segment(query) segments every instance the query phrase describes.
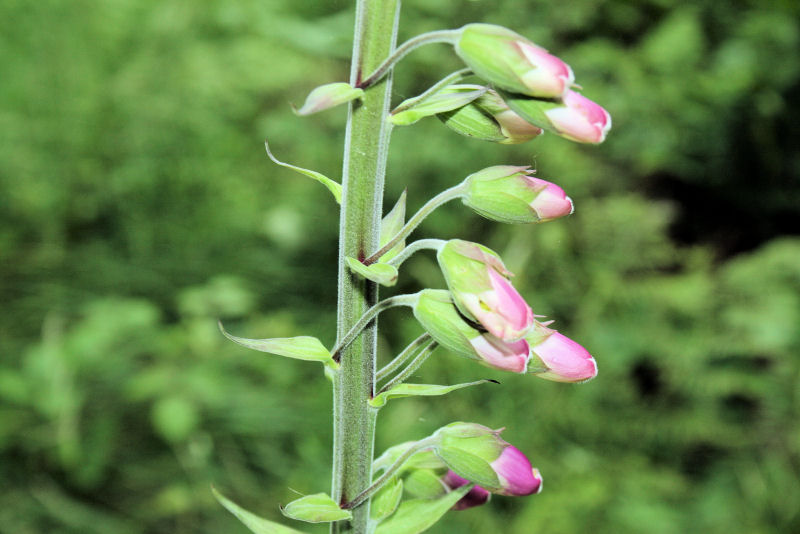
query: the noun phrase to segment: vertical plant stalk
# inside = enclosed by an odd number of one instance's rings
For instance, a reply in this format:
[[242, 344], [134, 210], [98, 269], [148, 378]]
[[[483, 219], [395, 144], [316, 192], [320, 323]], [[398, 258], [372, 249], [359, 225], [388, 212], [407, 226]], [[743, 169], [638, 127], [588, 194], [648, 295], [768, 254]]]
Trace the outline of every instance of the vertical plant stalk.
[[[391, 73], [366, 90], [362, 100], [350, 104], [345, 138], [338, 271], [337, 337], [341, 340], [367, 310], [378, 302], [377, 284], [352, 275], [346, 266], [345, 257], [352, 257], [362, 260], [379, 245], [379, 240], [384, 178], [391, 124], [387, 120], [390, 101], [392, 77]], [[372, 483], [372, 468], [376, 411], [367, 403], [374, 396], [377, 320], [341, 354], [341, 368], [333, 375], [333, 470], [331, 496], [344, 505]], [[350, 82], [355, 87], [391, 54], [395, 46], [400, 5], [400, 0], [357, 0]], [[369, 503], [354, 509], [352, 520], [332, 523], [331, 533], [367, 534]]]

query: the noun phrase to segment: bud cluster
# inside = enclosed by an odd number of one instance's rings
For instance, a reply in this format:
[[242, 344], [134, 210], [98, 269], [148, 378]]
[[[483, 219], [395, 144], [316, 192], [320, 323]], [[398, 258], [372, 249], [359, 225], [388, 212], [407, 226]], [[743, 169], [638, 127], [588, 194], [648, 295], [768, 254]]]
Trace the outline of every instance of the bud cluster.
[[511, 274], [495, 252], [477, 243], [454, 239], [447, 242], [440, 248], [437, 258], [449, 290], [423, 290], [414, 304], [414, 315], [435, 341], [454, 353], [475, 360], [488, 367], [518, 373], [530, 373], [549, 380], [564, 382], [583, 382], [597, 375], [596, 362], [589, 352], [579, 344], [536, 320], [531, 308], [510, 282]]

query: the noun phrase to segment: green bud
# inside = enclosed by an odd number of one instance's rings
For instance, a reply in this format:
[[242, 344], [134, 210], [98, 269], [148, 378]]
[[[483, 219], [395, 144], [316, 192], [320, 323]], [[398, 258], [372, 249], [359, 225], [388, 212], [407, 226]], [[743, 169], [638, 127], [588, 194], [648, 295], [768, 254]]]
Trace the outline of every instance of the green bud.
[[336, 82], [320, 86], [311, 91], [304, 104], [300, 109], [295, 110], [296, 114], [302, 116], [313, 114], [351, 101], [363, 97], [364, 93], [362, 89], [352, 87], [349, 83], [343, 82]]
[[439, 440], [434, 450], [439, 457], [458, 475], [479, 485], [489, 490], [500, 488], [500, 482], [491, 464], [500, 457], [508, 444], [499, 437], [499, 432], [478, 424], [458, 422], [441, 428], [434, 434]]
[[559, 186], [532, 176], [529, 167], [511, 166], [493, 166], [468, 176], [465, 182], [467, 186], [462, 202], [482, 216], [495, 221], [513, 224], [521, 224], [544, 222], [573, 213], [572, 201]]
[[529, 123], [510, 109], [496, 92], [490, 89], [481, 96], [463, 107], [437, 115], [448, 128], [464, 136], [504, 144], [519, 144], [530, 140], [541, 134], [543, 130]]

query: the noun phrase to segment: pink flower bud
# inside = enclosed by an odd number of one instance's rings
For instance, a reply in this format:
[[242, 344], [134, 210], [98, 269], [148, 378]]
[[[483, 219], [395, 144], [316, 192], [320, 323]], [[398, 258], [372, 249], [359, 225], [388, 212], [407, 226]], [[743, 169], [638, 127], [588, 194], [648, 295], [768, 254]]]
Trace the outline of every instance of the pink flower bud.
[[566, 194], [562, 188], [557, 185], [538, 178], [531, 177], [527, 177], [527, 181], [531, 189], [539, 191], [537, 195], [529, 205], [538, 216], [540, 222], [544, 222], [564, 216], [569, 215], [573, 212], [574, 208], [572, 201]]
[[531, 68], [520, 77], [525, 86], [533, 92], [555, 96], [561, 96], [571, 87], [574, 81], [574, 75], [570, 67], [559, 58], [550, 54], [545, 49], [525, 41], [521, 40], [514, 43], [528, 63]]
[[497, 254], [489, 249], [479, 244], [460, 240], [449, 240], [439, 251], [437, 258], [456, 305], [467, 318], [478, 322], [491, 334], [507, 342], [516, 341], [524, 337], [534, 323], [532, 310], [511, 284], [507, 277], [511, 274], [505, 267]]
[[579, 142], [592, 143], [601, 143], [605, 138], [612, 125], [611, 117], [606, 110], [594, 102], [574, 91], [568, 91], [563, 98], [564, 106], [551, 109], [544, 112], [560, 136]]
[[548, 328], [538, 322], [527, 338], [531, 348], [531, 359], [528, 368], [528, 372], [549, 380], [564, 382], [582, 382], [594, 378], [597, 374], [597, 366], [595, 360], [587, 350], [579, 344], [554, 330]]
[[494, 336], [487, 333], [474, 338], [470, 340], [472, 346], [480, 357], [481, 362], [485, 365], [496, 369], [519, 373], [525, 373], [530, 355], [529, 344], [524, 340], [513, 342], [505, 342]]
[[462, 28], [460, 36], [455, 47], [455, 51], [473, 72], [498, 87], [519, 94], [542, 98], [559, 98], [567, 91], [574, 81], [574, 76], [570, 67], [561, 60], [522, 36], [504, 27], [488, 24], [468, 24]]
[[[482, 505], [489, 501], [491, 496], [490, 492], [481, 487], [476, 485], [463, 497], [454, 505], [452, 509], [458, 511], [467, 509], [473, 507]], [[442, 482], [451, 489], [456, 489], [470, 483], [469, 481], [461, 477], [450, 469], [442, 479]]]
[[501, 454], [491, 465], [498, 477], [502, 488], [497, 494], [513, 496], [523, 496], [541, 492], [542, 478], [537, 468], [532, 468], [529, 460], [523, 453], [513, 446], [508, 445]]

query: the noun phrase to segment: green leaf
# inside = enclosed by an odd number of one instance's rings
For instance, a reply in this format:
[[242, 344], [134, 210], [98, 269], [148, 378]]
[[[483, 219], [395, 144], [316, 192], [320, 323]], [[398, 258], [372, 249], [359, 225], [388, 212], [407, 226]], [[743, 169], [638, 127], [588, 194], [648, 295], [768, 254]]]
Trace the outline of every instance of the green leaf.
[[370, 519], [376, 523], [382, 521], [394, 513], [399, 505], [402, 498], [404, 485], [403, 480], [398, 478], [393, 478], [374, 495], [371, 500], [370, 515]]
[[423, 499], [412, 499], [402, 503], [395, 514], [377, 527], [375, 534], [417, 534], [423, 532], [432, 526], [449, 510], [471, 489], [473, 485], [467, 484], [435, 500]]
[[457, 86], [449, 86], [440, 92], [421, 101], [415, 102], [416, 97], [405, 101], [396, 108], [404, 110], [391, 115], [391, 122], [396, 125], [409, 125], [418, 121], [422, 118], [457, 109], [468, 104], [485, 93], [487, 88], [482, 86], [474, 85], [461, 85]]
[[398, 269], [391, 265], [384, 263], [374, 263], [368, 266], [362, 263], [356, 259], [351, 257], [345, 257], [346, 261], [349, 268], [354, 272], [362, 277], [382, 285], [390, 287], [395, 285], [398, 277]]
[[245, 525], [250, 530], [256, 534], [306, 534], [302, 532], [262, 518], [246, 510], [227, 498], [219, 492], [212, 485], [211, 489], [213, 494], [217, 501]]
[[255, 339], [242, 338], [229, 334], [224, 328], [220, 321], [219, 327], [225, 337], [242, 346], [259, 351], [307, 361], [319, 361], [326, 365], [336, 366], [331, 354], [317, 338], [309, 336], [302, 336], [287, 338]]
[[271, 152], [267, 141], [265, 139], [265, 148], [269, 158], [276, 164], [288, 168], [313, 179], [323, 184], [333, 195], [337, 203], [341, 204], [342, 190], [342, 186], [338, 183], [318, 172], [292, 165], [278, 160]]
[[317, 493], [319, 494], [308, 495], [294, 501], [281, 508], [283, 515], [292, 519], [313, 523], [347, 520], [352, 518], [352, 513], [348, 510], [341, 509], [337, 503], [328, 495], [324, 493]]
[[[406, 202], [406, 190], [404, 190], [397, 202], [390, 212], [383, 218], [380, 230], [379, 247], [381, 248], [389, 242], [394, 236], [398, 234], [405, 224]], [[398, 254], [405, 246], [405, 240], [402, 240], [394, 247], [379, 258], [379, 262], [387, 262]]]
[[307, 97], [303, 106], [299, 109], [295, 109], [295, 113], [301, 116], [305, 116], [319, 112], [354, 100], [363, 97], [364, 93], [362, 89], [352, 87], [349, 83], [341, 82], [336, 82], [320, 86], [312, 90]]
[[417, 384], [406, 383], [400, 384], [385, 392], [379, 394], [370, 401], [370, 404], [375, 407], [383, 407], [390, 399], [414, 396], [440, 396], [459, 389], [481, 384], [488, 382], [497, 382], [492, 380], [480, 380], [472, 382], [453, 385]]

